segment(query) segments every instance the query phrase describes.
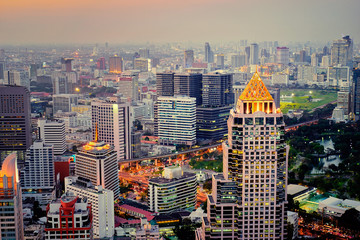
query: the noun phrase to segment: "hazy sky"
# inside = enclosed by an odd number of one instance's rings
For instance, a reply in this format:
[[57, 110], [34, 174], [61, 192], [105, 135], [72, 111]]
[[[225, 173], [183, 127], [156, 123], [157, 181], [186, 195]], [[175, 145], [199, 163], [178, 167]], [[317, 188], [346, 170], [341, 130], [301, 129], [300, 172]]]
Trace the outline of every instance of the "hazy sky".
[[246, 39], [258, 41], [272, 40], [287, 41], [331, 41], [339, 37], [343, 34], [349, 34], [357, 43], [360, 38], [360, 0], [0, 0], [0, 44], [47, 43], [102, 43], [106, 42], [113, 43], [136, 42], [136, 43], [153, 42], [195, 41], [236, 41], [242, 39]]

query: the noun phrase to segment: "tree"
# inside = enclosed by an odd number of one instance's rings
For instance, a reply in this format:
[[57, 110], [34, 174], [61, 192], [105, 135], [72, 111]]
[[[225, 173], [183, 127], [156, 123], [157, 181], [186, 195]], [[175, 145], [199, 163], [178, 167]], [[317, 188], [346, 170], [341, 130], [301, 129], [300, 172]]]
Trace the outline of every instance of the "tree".
[[356, 208], [353, 208], [346, 210], [344, 214], [340, 217], [339, 221], [339, 225], [340, 225], [346, 228], [354, 230], [359, 230], [360, 222], [360, 212], [355, 209]]

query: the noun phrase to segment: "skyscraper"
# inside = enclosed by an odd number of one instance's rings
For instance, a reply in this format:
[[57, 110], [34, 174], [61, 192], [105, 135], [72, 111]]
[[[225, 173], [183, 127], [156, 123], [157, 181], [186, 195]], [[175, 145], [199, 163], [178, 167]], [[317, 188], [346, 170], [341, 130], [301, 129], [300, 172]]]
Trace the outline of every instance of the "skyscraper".
[[120, 194], [118, 172], [118, 165], [117, 154], [113, 146], [102, 141], [98, 141], [97, 137], [95, 137], [94, 141], [92, 141], [80, 148], [78, 153], [76, 154], [75, 173], [76, 176], [84, 178], [90, 180], [94, 186], [101, 186], [106, 189], [113, 191], [114, 195], [114, 200], [118, 199]]
[[360, 69], [356, 68], [357, 69], [353, 69], [353, 79], [352, 94], [351, 100], [352, 102], [351, 112], [355, 115], [355, 120], [359, 120], [360, 118]]
[[184, 53], [184, 68], [188, 68], [192, 67], [192, 65], [194, 62], [194, 54], [193, 50], [185, 50]]
[[286, 47], [278, 47], [276, 53], [276, 59], [277, 63], [285, 65], [288, 65], [289, 63], [289, 49]]
[[258, 44], [254, 43], [253, 42], [250, 46], [250, 64], [254, 64], [253, 65], [259, 64], [259, 48]]
[[139, 49], [139, 54], [141, 58], [146, 58], [146, 59], [150, 58], [150, 53], [149, 49]]
[[30, 147], [32, 138], [31, 136], [30, 115], [30, 94], [28, 90], [24, 87], [20, 86], [10, 86], [0, 85], [0, 152], [15, 151], [26, 151], [26, 149]]
[[157, 102], [158, 122], [158, 132], [159, 142], [164, 145], [171, 145], [182, 144], [191, 146], [196, 143], [196, 98], [184, 97], [179, 96], [177, 97], [159, 97]]
[[157, 73], [156, 76], [156, 86], [157, 96], [174, 96], [174, 73], [170, 72], [165, 72], [161, 73]]
[[106, 70], [106, 61], [104, 57], [102, 57], [98, 59], [97, 62], [97, 69], [100, 70]]
[[306, 51], [305, 50], [301, 50], [299, 53], [299, 62], [306, 62]]
[[233, 97], [232, 86], [233, 82], [233, 78], [232, 74], [224, 74], [216, 72], [214, 73], [203, 74], [203, 98], [202, 105], [214, 107], [217, 106], [223, 106], [233, 104], [234, 100]]
[[63, 155], [66, 150], [67, 149], [65, 139], [65, 122], [62, 120], [51, 120], [39, 119], [38, 123], [40, 140], [41, 138], [46, 144], [50, 144], [53, 145], [53, 154], [56, 155]]
[[54, 161], [54, 155], [53, 146], [48, 144], [41, 140], [36, 140], [30, 148], [26, 151], [25, 167], [21, 171], [21, 182], [24, 193], [23, 194], [23, 198], [30, 198], [34, 197], [37, 202], [38, 200], [40, 204], [47, 204], [51, 200], [53, 196], [53, 192], [55, 184]]
[[213, 54], [214, 55], [212, 51], [209, 43], [207, 41], [205, 44], [205, 62], [209, 63], [213, 63], [214, 59], [212, 58], [214, 58]]
[[22, 209], [22, 200], [21, 189], [18, 172], [17, 163], [16, 153], [12, 153], [6, 157], [2, 165], [0, 172], [0, 179], [1, 183], [0, 188], [0, 197], [1, 201], [0, 208], [0, 222], [3, 222], [0, 226], [1, 239], [10, 239], [23, 240], [24, 238], [23, 214]]
[[273, 99], [267, 90], [258, 73], [256, 72], [239, 98], [236, 108], [231, 110], [228, 122], [228, 140], [223, 143], [223, 175], [214, 175], [212, 195], [208, 195], [208, 209], [207, 216], [203, 220], [202, 228], [196, 230], [196, 239], [282, 239], [286, 239], [287, 213], [286, 209], [287, 199], [286, 191], [287, 183], [287, 148], [283, 139], [284, 129], [284, 123], [282, 113], [276, 107]]
[[92, 127], [93, 137], [95, 140], [96, 126], [98, 129], [98, 137], [99, 141], [103, 141], [113, 146], [115, 151], [117, 152], [117, 158], [119, 161], [123, 159], [131, 159], [131, 142], [130, 119], [130, 104], [121, 102], [118, 98], [112, 98], [106, 101], [94, 101], [91, 103], [92, 109]]
[[109, 72], [112, 73], [118, 74], [123, 72], [124, 71], [123, 60], [122, 58], [117, 56], [112, 56], [114, 57], [109, 57]]
[[224, 69], [225, 67], [225, 59], [224, 54], [216, 54], [216, 67], [219, 69]]
[[61, 64], [62, 68], [61, 71], [68, 72], [72, 72], [72, 61], [75, 59], [69, 58], [61, 58]]
[[174, 75], [174, 95], [182, 95], [196, 98], [196, 104], [201, 106], [202, 102], [202, 74], [180, 73]]
[[6, 81], [5, 80], [5, 61], [0, 61], [0, 80]]
[[353, 48], [353, 43], [352, 39], [348, 36], [346, 36], [342, 38], [337, 40], [334, 40], [332, 45], [331, 48], [331, 63], [334, 67], [335, 66], [339, 64], [344, 66], [348, 66], [352, 68]]

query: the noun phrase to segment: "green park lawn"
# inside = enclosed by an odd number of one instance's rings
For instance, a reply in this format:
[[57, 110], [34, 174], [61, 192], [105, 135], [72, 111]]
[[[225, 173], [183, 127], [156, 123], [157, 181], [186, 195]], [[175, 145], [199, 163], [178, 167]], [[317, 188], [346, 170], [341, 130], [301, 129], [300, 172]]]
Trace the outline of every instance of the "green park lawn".
[[[333, 90], [326, 90], [304, 89], [281, 89], [280, 107], [283, 113], [287, 113], [289, 109], [298, 109], [311, 111], [313, 109], [322, 105], [327, 104], [337, 99], [337, 92]], [[313, 99], [309, 103], [309, 96]]]

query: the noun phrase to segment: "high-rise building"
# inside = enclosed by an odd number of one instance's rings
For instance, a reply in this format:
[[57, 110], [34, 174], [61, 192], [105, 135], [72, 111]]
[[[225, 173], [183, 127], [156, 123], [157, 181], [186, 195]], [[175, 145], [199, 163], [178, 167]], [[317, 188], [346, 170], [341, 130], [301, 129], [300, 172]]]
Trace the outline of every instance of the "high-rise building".
[[61, 58], [61, 67], [62, 67], [61, 71], [67, 72], [71, 72], [73, 71], [72, 68], [72, 61], [75, 59], [69, 58]]
[[233, 78], [232, 74], [224, 74], [216, 72], [214, 73], [203, 74], [203, 94], [202, 92], [203, 97], [202, 104], [205, 106], [224, 106], [229, 105], [234, 103], [232, 86], [233, 82]]
[[315, 67], [319, 66], [318, 65], [318, 57], [316, 53], [313, 53], [311, 56], [311, 65]]
[[13, 151], [26, 151], [26, 149], [30, 147], [32, 139], [31, 133], [30, 104], [30, 94], [28, 90], [24, 87], [20, 86], [10, 86], [0, 85], [0, 152]]
[[344, 111], [344, 115], [348, 115], [350, 111], [350, 95], [351, 97], [350, 91], [344, 91], [346, 92], [340, 91], [338, 92], [337, 93], [337, 108], [342, 109]]
[[250, 63], [250, 46], [246, 46], [245, 49], [246, 65], [249, 65]]
[[205, 44], [205, 62], [209, 63], [213, 63], [214, 61], [214, 55], [213, 51], [212, 51], [209, 43], [207, 41]]
[[151, 59], [145, 58], [137, 58], [135, 59], [134, 60], [134, 68], [135, 70], [139, 70], [141, 72], [147, 72], [151, 71], [151, 67], [152, 67], [151, 63]]
[[18, 175], [17, 160], [16, 153], [12, 153], [7, 156], [2, 164], [0, 172], [0, 197], [1, 201], [0, 208], [0, 222], [2, 223], [0, 226], [1, 239], [23, 240], [24, 238], [23, 214], [22, 209], [22, 196], [21, 191], [20, 180]]
[[119, 94], [126, 98], [131, 102], [131, 101], [136, 102], [138, 99], [139, 92], [138, 89], [138, 83], [137, 78], [127, 77], [122, 77], [118, 79], [119, 83], [119, 87], [120, 86], [117, 92]]
[[284, 122], [282, 114], [276, 107], [272, 97], [267, 90], [258, 73], [256, 72], [239, 98], [236, 108], [231, 110], [228, 122], [228, 140], [223, 143], [223, 175], [214, 175], [212, 195], [207, 196], [207, 216], [203, 220], [202, 228], [197, 229], [195, 239], [287, 239], [287, 213], [286, 209], [287, 201], [286, 189], [287, 185], [287, 148], [283, 137], [284, 133]]
[[53, 200], [47, 207], [46, 211], [47, 217], [47, 222], [45, 228], [45, 240], [56, 239], [70, 239], [93, 240], [93, 230], [92, 207], [88, 200], [88, 199], [75, 196], [71, 193], [66, 193], [59, 199]]
[[306, 62], [306, 51], [304, 50], [300, 50], [299, 55], [299, 62]]
[[333, 43], [331, 47], [331, 64], [334, 66], [339, 65], [348, 66], [352, 68], [353, 54], [353, 43], [352, 39], [348, 36], [333, 41]]
[[233, 68], [237, 68], [245, 65], [245, 55], [233, 54], [231, 57], [231, 65]]
[[129, 82], [128, 81], [128, 85], [130, 93], [126, 93], [121, 89], [123, 88], [122, 85], [118, 92], [121, 93], [125, 96], [131, 97], [132, 101], [137, 102], [139, 98], [139, 82], [138, 84], [139, 75], [140, 71], [136, 70], [126, 70], [128, 71], [124, 71], [121, 75], [121, 77], [127, 78], [131, 78], [131, 87]]
[[67, 148], [66, 146], [65, 135], [65, 122], [62, 120], [51, 120], [39, 119], [38, 122], [40, 140], [41, 138], [46, 144], [50, 144], [53, 145], [53, 151], [54, 155], [60, 155], [64, 154]]
[[234, 106], [230, 105], [226, 106], [210, 107], [200, 106], [196, 107], [196, 136], [198, 140], [203, 139], [210, 139], [214, 141], [220, 140], [224, 138], [227, 134], [227, 120], [229, 116], [230, 109]]
[[103, 141], [113, 146], [115, 151], [117, 152], [117, 159], [120, 161], [124, 159], [131, 159], [131, 133], [130, 126], [131, 128], [130, 117], [130, 103], [122, 103], [119, 99], [115, 98], [105, 101], [94, 101], [91, 103], [92, 109], [92, 127], [93, 137], [95, 140], [96, 128], [98, 129], [98, 137], [99, 141]]
[[157, 96], [174, 96], [174, 73], [170, 72], [165, 72], [161, 73], [157, 73], [156, 76], [156, 84]]
[[5, 84], [6, 79], [5, 78], [5, 61], [0, 61], [0, 83], [2, 79], [3, 80]]
[[53, 95], [53, 112], [56, 113], [59, 111], [66, 112], [71, 112], [72, 106], [74, 106], [78, 105], [78, 95], [76, 94], [55, 94], [57, 95]]
[[112, 73], [119, 74], [123, 72], [124, 71], [123, 60], [122, 58], [117, 56], [112, 56], [114, 57], [109, 57], [109, 72]]
[[52, 75], [53, 87], [53, 94], [67, 94], [71, 91], [69, 91], [70, 86], [69, 85], [67, 76], [64, 74], [57, 74], [53, 73]]
[[98, 59], [97, 62], [97, 66], [96, 66], [98, 70], [106, 70], [106, 61], [104, 57], [102, 57]]
[[193, 145], [196, 143], [196, 99], [194, 98], [177, 96], [178, 97], [159, 97], [157, 102], [158, 122], [158, 131], [159, 143], [165, 145], [174, 145], [178, 144]]
[[201, 106], [202, 102], [202, 74], [181, 73], [174, 75], [174, 95], [180, 95], [197, 98], [196, 99], [196, 104]]
[[194, 51], [192, 50], [185, 50], [184, 53], [184, 68], [188, 68], [192, 67], [192, 65], [194, 62]]
[[250, 46], [250, 64], [256, 65], [259, 64], [259, 48], [258, 44], [254, 43], [253, 42]]
[[86, 179], [90, 180], [94, 186], [101, 186], [106, 189], [113, 191], [115, 200], [119, 198], [120, 191], [119, 186], [117, 153], [114, 149], [114, 147], [109, 144], [107, 144], [102, 141], [98, 141], [97, 136], [94, 141], [92, 141], [80, 148], [78, 153], [76, 155], [75, 171], [75, 175]]
[[327, 80], [330, 87], [334, 88], [339, 89], [342, 91], [349, 91], [351, 87], [350, 76], [350, 68], [346, 66], [338, 66], [336, 67], [328, 67], [327, 76]]
[[276, 53], [276, 59], [277, 63], [285, 65], [288, 65], [289, 63], [289, 48], [285, 47], [278, 47]]
[[53, 146], [48, 144], [41, 140], [36, 140], [30, 148], [26, 151], [25, 167], [21, 171], [21, 183], [23, 191], [23, 198], [33, 198], [41, 204], [48, 204], [52, 200], [55, 183], [54, 162], [54, 153]]
[[216, 54], [216, 67], [219, 69], [224, 69], [225, 67], [225, 59], [224, 54]]
[[144, 58], [149, 59], [150, 57], [150, 53], [149, 49], [139, 49], [139, 54], [141, 58]]
[[65, 192], [72, 192], [73, 194], [82, 198], [87, 198], [89, 202], [92, 206], [93, 220], [93, 233], [95, 238], [109, 238], [113, 237], [114, 233], [114, 194], [112, 190], [105, 189], [101, 186], [93, 186], [90, 180], [80, 177], [74, 176], [70, 176], [65, 178]]
[[7, 76], [8, 82], [6, 82], [10, 85], [24, 86], [25, 87], [28, 89], [30, 89], [30, 80], [27, 73], [24, 72], [26, 71], [20, 70], [10, 70], [12, 71], [7, 71]]
[[352, 84], [353, 82], [352, 90], [351, 105], [351, 111], [355, 116], [355, 120], [359, 120], [360, 118], [360, 69], [356, 68], [357, 69], [353, 69], [353, 79]]
[[163, 177], [153, 178], [149, 179], [148, 196], [148, 203], [150, 210], [162, 214], [168, 214], [172, 212], [182, 210], [195, 208], [197, 191], [197, 184], [196, 173], [184, 172], [181, 167], [168, 167], [164, 169]]

